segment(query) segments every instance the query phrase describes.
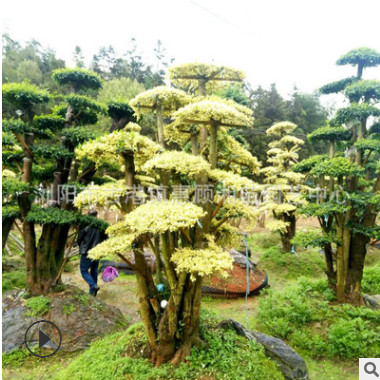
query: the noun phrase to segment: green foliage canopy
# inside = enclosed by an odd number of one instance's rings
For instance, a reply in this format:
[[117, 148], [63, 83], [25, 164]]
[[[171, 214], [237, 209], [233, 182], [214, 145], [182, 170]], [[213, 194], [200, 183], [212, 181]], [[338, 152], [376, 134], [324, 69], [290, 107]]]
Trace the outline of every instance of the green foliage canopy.
[[45, 91], [40, 89], [36, 86], [25, 82], [21, 83], [7, 83], [2, 86], [2, 91], [3, 99], [8, 102], [27, 111], [32, 106], [37, 104], [46, 103], [50, 100], [50, 95]]
[[364, 67], [371, 67], [376, 66], [380, 64], [380, 54], [376, 50], [364, 47], [360, 47], [362, 48], [357, 48], [352, 50], [340, 57], [337, 61], [337, 65], [350, 65], [354, 66], [356, 65], [360, 65]]
[[56, 82], [60, 85], [71, 85], [75, 91], [90, 89], [96, 90], [102, 88], [102, 83], [100, 77], [94, 72], [78, 68], [73, 69], [69, 68], [61, 68], [63, 69], [58, 69], [53, 72], [52, 76], [55, 82]]
[[332, 82], [323, 86], [319, 89], [319, 92], [326, 95], [328, 94], [337, 93], [342, 91], [349, 85], [357, 80], [357, 78], [353, 76], [352, 77], [344, 78], [344, 79]]
[[352, 83], [345, 88], [343, 92], [350, 100], [352, 102], [358, 103], [361, 99], [366, 102], [373, 100], [376, 104], [380, 99], [380, 82], [376, 80], [361, 80]]
[[333, 127], [327, 126], [326, 127], [322, 127], [317, 129], [307, 136], [310, 141], [314, 141], [323, 140], [332, 141], [349, 140], [351, 137], [351, 131], [348, 130], [341, 126], [337, 127]]

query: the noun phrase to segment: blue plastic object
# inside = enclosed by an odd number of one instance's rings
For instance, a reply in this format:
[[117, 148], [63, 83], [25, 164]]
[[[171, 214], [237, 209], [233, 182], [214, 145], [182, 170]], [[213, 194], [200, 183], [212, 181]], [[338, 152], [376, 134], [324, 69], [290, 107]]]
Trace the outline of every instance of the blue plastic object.
[[248, 305], [248, 299], [250, 286], [249, 283], [249, 274], [250, 266], [248, 254], [248, 242], [247, 240], [248, 236], [245, 232], [240, 234], [244, 236], [242, 239], [245, 246], [246, 266], [246, 287], [245, 302], [246, 322], [247, 328], [249, 328]]
[[159, 292], [163, 292], [165, 288], [165, 285], [161, 283], [156, 286], [156, 287]]

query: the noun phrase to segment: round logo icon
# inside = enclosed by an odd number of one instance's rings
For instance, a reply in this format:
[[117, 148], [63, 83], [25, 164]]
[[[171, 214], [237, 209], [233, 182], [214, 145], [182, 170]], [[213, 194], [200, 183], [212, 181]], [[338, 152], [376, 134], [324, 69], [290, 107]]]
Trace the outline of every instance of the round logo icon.
[[[60, 331], [56, 325], [53, 322], [45, 320], [41, 320], [35, 322], [28, 327], [25, 334], [25, 343], [26, 347], [32, 355], [37, 357], [44, 358], [49, 357], [53, 355], [60, 349], [62, 341], [62, 336]], [[42, 348], [51, 350], [50, 349], [55, 351], [42, 356], [38, 350], [38, 353], [32, 351], [37, 347], [37, 343], [40, 350]]]

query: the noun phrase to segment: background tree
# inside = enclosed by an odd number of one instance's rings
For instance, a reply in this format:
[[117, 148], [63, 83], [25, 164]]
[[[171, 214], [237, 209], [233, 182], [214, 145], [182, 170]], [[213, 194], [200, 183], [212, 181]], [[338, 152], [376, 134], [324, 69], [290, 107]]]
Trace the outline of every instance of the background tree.
[[[338, 126], [343, 123], [346, 127], [326, 128], [317, 131], [309, 137], [327, 140], [330, 146], [330, 157], [315, 157], [305, 160], [295, 167], [295, 170], [305, 172], [314, 180], [314, 184], [327, 191], [325, 198], [318, 197], [303, 211], [308, 215], [317, 216], [323, 233], [317, 238], [309, 238], [313, 243], [322, 246], [325, 251], [329, 283], [334, 291], [339, 302], [348, 302], [354, 304], [362, 304], [361, 285], [365, 257], [367, 252], [367, 245], [371, 237], [379, 237], [379, 227], [375, 224], [379, 206], [380, 177], [378, 168], [380, 143], [376, 127], [368, 130], [369, 120], [380, 117], [380, 111], [375, 105], [380, 99], [380, 82], [361, 79], [364, 68], [380, 65], [380, 54], [371, 49], [359, 48], [351, 51], [338, 60], [337, 64], [350, 64], [357, 67], [357, 77], [351, 77], [322, 87], [321, 91], [325, 93], [342, 92], [347, 96], [350, 102], [350, 106], [338, 110], [332, 124]], [[348, 139], [345, 155], [336, 151], [336, 141]], [[337, 245], [336, 268], [333, 267], [331, 244]]]
[[30, 41], [23, 45], [14, 40], [7, 34], [3, 34], [2, 38], [3, 42], [2, 57], [2, 79], [3, 83], [10, 83], [28, 81], [33, 84], [52, 90], [56, 90], [55, 84], [52, 80], [51, 75], [53, 70], [65, 67], [65, 62], [61, 59], [57, 58], [54, 51], [50, 49], [45, 49], [35, 40]]
[[77, 45], [74, 50], [73, 55], [73, 59], [77, 68], [83, 68], [85, 67], [84, 62], [84, 57], [82, 51], [82, 49]]

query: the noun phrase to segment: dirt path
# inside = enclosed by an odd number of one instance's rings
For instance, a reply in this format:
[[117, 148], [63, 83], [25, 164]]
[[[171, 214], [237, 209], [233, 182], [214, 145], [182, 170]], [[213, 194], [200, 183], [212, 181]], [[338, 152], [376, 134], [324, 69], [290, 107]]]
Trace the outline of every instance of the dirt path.
[[[99, 282], [100, 290], [97, 297], [106, 303], [119, 308], [130, 324], [140, 321], [138, 309], [137, 287], [135, 275], [126, 275], [121, 272], [120, 276], [110, 283], [105, 283], [101, 280], [99, 274]], [[217, 298], [213, 298], [205, 296], [202, 301], [202, 307], [211, 310], [221, 317], [226, 319], [231, 318], [245, 324], [246, 320], [246, 309], [244, 297], [231, 299]], [[71, 272], [67, 273], [63, 273], [62, 278], [64, 283], [74, 285], [86, 292], [88, 291], [88, 286], [83, 279], [79, 271], [79, 267], [75, 266]], [[253, 296], [248, 298], [248, 313], [250, 324], [253, 323], [257, 315], [258, 301], [259, 296]]]
[[[137, 288], [135, 275], [126, 275], [122, 273], [113, 282], [105, 283], [101, 279], [99, 273], [99, 279], [98, 284], [100, 288], [97, 298], [108, 304], [119, 308], [130, 324], [137, 323], [140, 319], [138, 312]], [[62, 278], [64, 284], [69, 284], [74, 285], [88, 293], [88, 286], [81, 276], [79, 268], [75, 268], [73, 272], [67, 273], [63, 273]]]

